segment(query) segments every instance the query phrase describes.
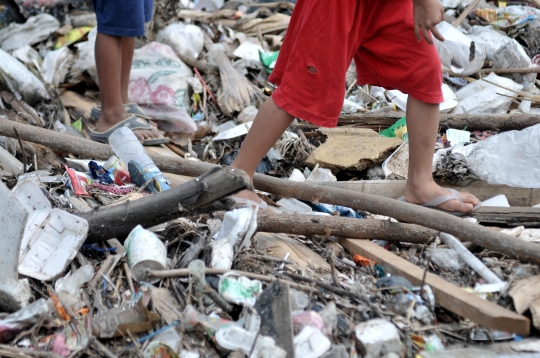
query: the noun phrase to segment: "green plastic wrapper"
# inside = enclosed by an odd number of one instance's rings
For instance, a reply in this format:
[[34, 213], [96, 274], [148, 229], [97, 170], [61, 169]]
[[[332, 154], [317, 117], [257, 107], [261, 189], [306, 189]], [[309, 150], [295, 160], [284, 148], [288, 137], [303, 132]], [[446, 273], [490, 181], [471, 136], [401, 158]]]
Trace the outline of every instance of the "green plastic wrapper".
[[260, 60], [263, 66], [268, 73], [271, 73], [274, 67], [278, 57], [279, 53], [279, 51], [273, 52], [267, 53], [269, 52], [264, 52], [259, 50], [259, 54]]
[[408, 139], [408, 136], [406, 124], [406, 118], [404, 117], [397, 121], [390, 127], [384, 130], [380, 131], [380, 135], [386, 137], [396, 137], [404, 140], [404, 141]]

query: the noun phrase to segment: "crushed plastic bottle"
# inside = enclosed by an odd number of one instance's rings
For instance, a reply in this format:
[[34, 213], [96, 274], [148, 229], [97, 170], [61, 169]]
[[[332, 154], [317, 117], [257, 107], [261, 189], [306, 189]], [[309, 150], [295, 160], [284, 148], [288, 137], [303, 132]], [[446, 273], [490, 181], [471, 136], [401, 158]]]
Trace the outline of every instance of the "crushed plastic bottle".
[[132, 161], [137, 163], [142, 167], [144, 171], [152, 175], [159, 184], [158, 191], [164, 191], [170, 188], [167, 180], [152, 160], [147, 154], [144, 148], [131, 129], [125, 127], [121, 127], [113, 132], [109, 137], [109, 144], [113, 150], [123, 163], [127, 164]]
[[79, 291], [82, 285], [90, 281], [94, 275], [94, 269], [92, 265], [88, 264], [81, 267], [76, 271], [66, 278], [61, 278], [56, 281], [55, 286], [55, 291], [58, 292], [65, 291], [74, 296], [78, 296]]
[[0, 343], [9, 342], [21, 331], [34, 324], [43, 316], [53, 312], [54, 308], [53, 302], [49, 299], [41, 298], [24, 308], [0, 320]]
[[309, 301], [309, 296], [304, 293], [304, 292], [293, 289], [289, 289], [289, 293], [291, 305], [291, 310], [293, 313], [301, 311], [304, 311], [309, 304], [310, 300]]

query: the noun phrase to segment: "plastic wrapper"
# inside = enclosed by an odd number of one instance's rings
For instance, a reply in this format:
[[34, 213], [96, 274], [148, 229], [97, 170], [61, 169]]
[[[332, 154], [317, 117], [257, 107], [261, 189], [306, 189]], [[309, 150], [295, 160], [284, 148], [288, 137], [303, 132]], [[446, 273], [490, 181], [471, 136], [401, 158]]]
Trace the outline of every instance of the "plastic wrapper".
[[187, 56], [196, 59], [203, 49], [204, 43], [204, 36], [199, 26], [187, 24], [180, 22], [169, 25], [158, 32], [156, 40], [169, 46], [177, 53], [183, 56]]
[[459, 75], [468, 76], [477, 72], [483, 67], [486, 56], [486, 46], [479, 44], [475, 46], [474, 60], [470, 61], [470, 54], [471, 40], [460, 31], [447, 22], [444, 21], [437, 25], [437, 28], [446, 40], [441, 42], [434, 38], [436, 47], [442, 62], [443, 69], [447, 70]]
[[484, 79], [488, 81], [508, 89], [499, 87], [482, 80], [479, 80], [469, 84], [456, 92], [456, 96], [459, 103], [452, 112], [454, 114], [505, 114], [507, 111], [512, 101], [512, 97], [517, 95], [511, 91], [520, 91], [522, 86], [511, 80], [492, 73]]
[[18, 100], [22, 99], [30, 105], [40, 100], [50, 98], [48, 93], [43, 83], [20, 62], [3, 50], [0, 49], [0, 88], [5, 88], [15, 95]]
[[44, 13], [31, 17], [23, 24], [12, 23], [7, 27], [1, 30], [0, 31], [0, 47], [5, 51], [15, 50], [26, 45], [33, 45], [46, 39], [54, 32], [60, 28], [60, 23], [54, 16]]
[[193, 119], [189, 115], [185, 108], [172, 105], [141, 104], [140, 106], [144, 111], [158, 126], [162, 130], [166, 132], [177, 133], [184, 133], [189, 134], [194, 133], [197, 129], [197, 125]]
[[[153, 42], [135, 51], [129, 85], [129, 94], [130, 100], [141, 105], [146, 109], [150, 109], [152, 119], [170, 121], [176, 113], [182, 109], [188, 110], [190, 105], [188, 90], [189, 84], [187, 79], [193, 75], [191, 69], [183, 63], [169, 46], [157, 42]], [[193, 130], [193, 124], [186, 120], [182, 120], [182, 126], [189, 130]]]
[[73, 61], [73, 56], [70, 51], [66, 46], [57, 50], [49, 52], [45, 57], [42, 64], [42, 75], [44, 80], [52, 85], [57, 86], [61, 83], [63, 83], [69, 70], [71, 62]]
[[538, 124], [520, 131], [510, 131], [499, 134], [478, 142], [467, 157], [467, 161], [478, 176], [483, 180], [491, 184], [499, 184], [508, 185], [513, 187], [536, 188], [540, 188], [540, 124]]
[[232, 116], [236, 112], [241, 112], [245, 107], [263, 100], [263, 95], [260, 90], [247, 80], [247, 78], [235, 70], [225, 53], [223, 46], [219, 45], [214, 45], [209, 52], [209, 56], [210, 62], [218, 66], [219, 68], [222, 85], [217, 94], [218, 104], [225, 115]]
[[97, 26], [88, 33], [88, 40], [74, 45], [77, 49], [78, 55], [75, 61], [74, 66], [80, 73], [87, 71], [88, 73], [96, 83], [98, 83], [96, 66], [95, 63], [95, 44], [97, 33]]
[[0, 344], [11, 340], [20, 332], [24, 329], [34, 324], [36, 324], [41, 317], [50, 313], [53, 311], [53, 306], [52, 301], [44, 298], [41, 298], [28, 306], [8, 316], [0, 321]]

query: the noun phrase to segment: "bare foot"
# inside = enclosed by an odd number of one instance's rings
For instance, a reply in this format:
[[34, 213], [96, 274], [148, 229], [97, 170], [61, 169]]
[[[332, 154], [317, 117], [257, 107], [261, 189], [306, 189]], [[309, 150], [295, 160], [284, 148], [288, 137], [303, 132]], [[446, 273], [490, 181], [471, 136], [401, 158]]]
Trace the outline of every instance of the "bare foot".
[[[102, 132], [106, 131], [123, 120], [130, 116], [123, 107], [119, 107], [122, 109], [113, 110], [109, 111], [101, 111], [100, 116], [95, 124], [97, 132]], [[133, 131], [139, 140], [156, 139], [164, 137], [158, 132], [157, 127], [150, 130], [144, 130], [138, 129]]]
[[243, 190], [233, 195], [233, 199], [239, 199], [238, 202], [241, 203], [245, 200], [248, 200], [258, 205], [259, 205], [259, 210], [262, 211], [269, 213], [273, 213], [275, 211], [270, 208], [267, 205], [262, 199], [257, 196], [257, 194], [252, 191], [248, 190]]
[[[434, 182], [432, 182], [416, 187], [408, 181], [405, 190], [405, 198], [407, 202], [415, 204], [424, 204], [435, 198], [440, 196], [451, 195], [449, 191], [441, 187]], [[474, 207], [480, 203], [479, 199], [469, 193], [459, 192], [459, 195], [462, 201], [456, 199], [445, 202], [437, 206], [437, 208], [449, 211], [463, 212], [466, 213], [471, 211]]]

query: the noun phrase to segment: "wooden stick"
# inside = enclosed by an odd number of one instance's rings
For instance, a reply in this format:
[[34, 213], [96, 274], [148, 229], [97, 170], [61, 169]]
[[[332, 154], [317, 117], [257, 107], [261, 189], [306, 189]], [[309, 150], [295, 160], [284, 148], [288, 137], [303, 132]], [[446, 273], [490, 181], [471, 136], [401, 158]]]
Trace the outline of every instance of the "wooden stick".
[[[461, 219], [445, 213], [411, 204], [373, 195], [354, 192], [306, 182], [302, 183], [279, 179], [255, 173], [254, 184], [257, 189], [281, 196], [344, 206], [392, 217], [403, 222], [413, 223], [451, 234], [463, 241], [469, 241], [473, 243], [509, 256], [535, 263], [540, 265], [540, 251], [534, 243], [516, 241], [513, 237], [484, 227], [467, 222]], [[13, 127], [16, 126], [22, 139], [48, 145], [53, 149], [85, 156], [91, 158], [108, 159], [112, 153], [109, 146], [83, 139], [73, 140], [71, 136], [26, 125], [12, 122], [4, 119], [0, 119], [0, 135], [14, 137]], [[156, 165], [164, 172], [190, 176], [198, 176], [214, 167], [212, 164], [196, 162], [184, 159], [161, 156], [151, 156]]]
[[349, 237], [361, 239], [377, 239], [386, 240], [392, 242], [406, 242], [420, 244], [426, 244], [437, 235], [437, 231], [425, 228], [421, 226], [388, 221], [384, 221], [368, 219], [357, 219], [341, 217], [297, 214], [289, 214], [259, 213], [257, 220], [258, 231], [262, 232], [283, 233], [301, 235], [326, 235], [329, 230], [331, 236], [344, 237]]
[[[467, 127], [469, 131], [482, 130], [508, 131], [513, 130], [520, 130], [534, 125], [540, 123], [540, 116], [532, 114], [517, 113], [515, 114], [489, 115], [490, 114], [440, 114], [440, 121], [439, 125], [443, 128], [451, 128], [460, 129]], [[405, 112], [387, 112], [379, 114], [373, 113], [363, 114], [359, 113], [353, 114], [344, 114], [339, 117], [338, 125], [353, 125], [360, 126], [377, 130], [386, 128], [392, 125], [399, 119], [405, 116]]]
[[484, 207], [486, 208], [481, 208], [470, 216], [476, 218], [481, 223], [493, 225], [526, 226], [524, 227], [540, 227], [540, 208], [522, 207]]
[[529, 68], [518, 68], [496, 69], [491, 68], [483, 69], [482, 69], [478, 72], [485, 73], [492, 73], [492, 72], [496, 74], [523, 74], [536, 73], [540, 73], [540, 67], [531, 67]]
[[478, 4], [481, 1], [479, 0], [474, 0], [474, 1], [470, 3], [467, 7], [461, 14], [454, 22], [452, 25], [457, 28], [469, 14]]
[[[530, 323], [529, 319], [470, 293], [429, 272], [426, 277], [426, 283], [432, 288], [437, 304], [455, 313], [487, 328], [516, 333], [522, 335], [528, 335], [530, 331]], [[341, 239], [340, 243], [344, 246], [353, 254], [358, 254], [375, 261], [393, 275], [403, 276], [416, 285], [421, 284], [424, 273], [422, 269], [416, 266], [369, 241], [346, 239]]]
[[146, 196], [136, 201], [127, 201], [121, 204], [105, 207], [101, 207], [96, 210], [77, 213], [78, 216], [87, 220], [89, 227], [87, 243], [91, 243], [115, 237], [125, 237], [138, 224], [149, 227], [180, 217], [214, 202], [240, 190], [250, 187], [250, 179], [244, 172], [230, 168], [215, 168], [200, 177], [157, 194]]

